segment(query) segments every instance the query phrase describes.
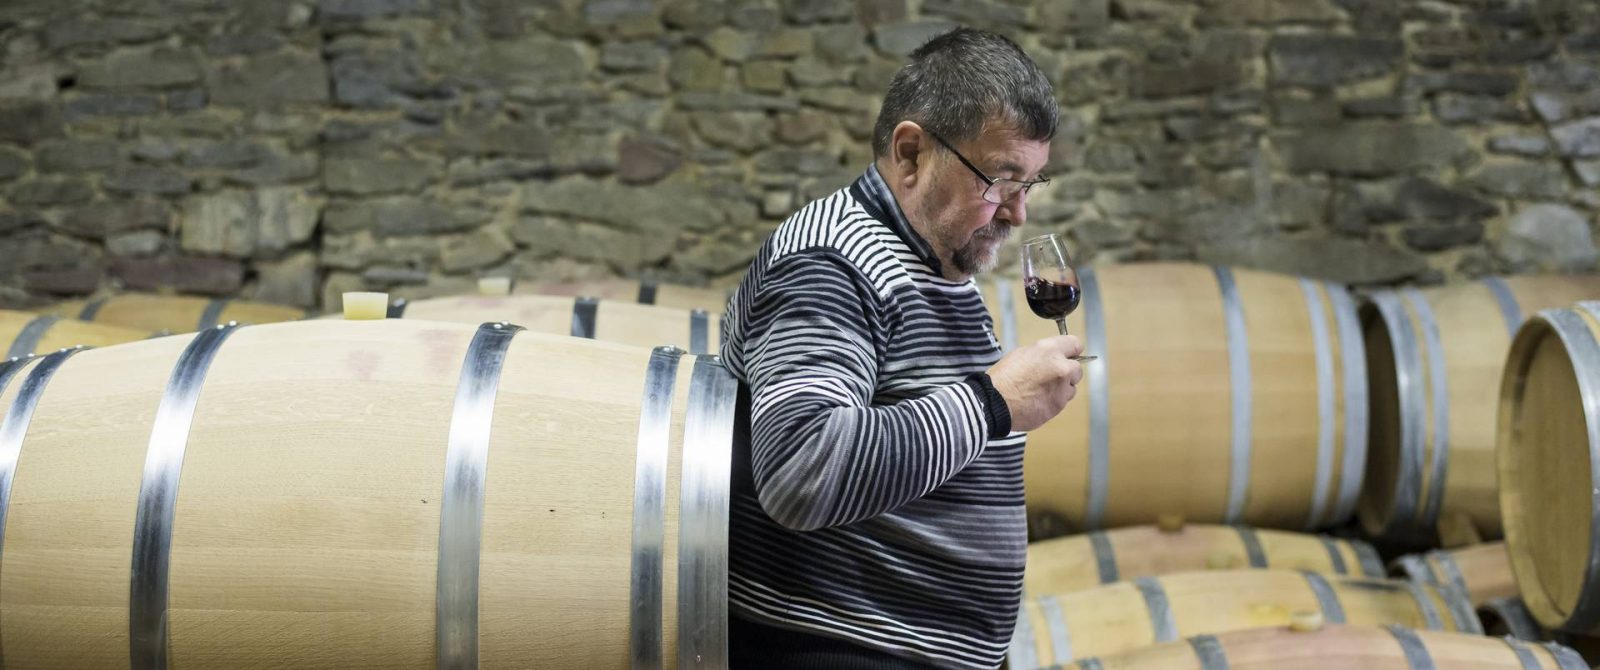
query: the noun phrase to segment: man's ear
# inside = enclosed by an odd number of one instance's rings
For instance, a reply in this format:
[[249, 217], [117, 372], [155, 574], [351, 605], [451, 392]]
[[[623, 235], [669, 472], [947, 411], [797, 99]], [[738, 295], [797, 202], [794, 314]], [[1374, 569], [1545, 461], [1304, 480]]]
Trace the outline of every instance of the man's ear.
[[905, 187], [913, 187], [919, 178], [926, 179], [925, 172], [928, 168], [929, 148], [929, 138], [925, 131], [916, 123], [911, 121], [900, 121], [892, 131], [889, 147], [889, 160], [895, 171], [895, 178]]

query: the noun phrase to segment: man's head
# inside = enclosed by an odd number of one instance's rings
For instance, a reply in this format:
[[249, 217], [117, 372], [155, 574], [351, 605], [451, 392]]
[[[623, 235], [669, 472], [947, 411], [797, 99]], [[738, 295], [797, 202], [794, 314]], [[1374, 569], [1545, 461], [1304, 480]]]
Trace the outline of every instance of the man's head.
[[874, 158], [914, 227], [928, 240], [944, 264], [947, 278], [965, 277], [993, 268], [1000, 243], [1025, 220], [1025, 191], [1044, 168], [1060, 114], [1051, 85], [1042, 72], [1013, 41], [997, 34], [962, 28], [938, 36], [911, 54], [910, 61], [892, 79], [873, 132]]

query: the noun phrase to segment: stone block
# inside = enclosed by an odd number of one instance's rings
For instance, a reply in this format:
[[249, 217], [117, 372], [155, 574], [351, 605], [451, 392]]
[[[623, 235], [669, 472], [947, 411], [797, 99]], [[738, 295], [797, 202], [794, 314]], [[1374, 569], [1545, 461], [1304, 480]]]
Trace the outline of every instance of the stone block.
[[475, 231], [443, 240], [439, 265], [447, 272], [455, 273], [487, 267], [495, 264], [509, 257], [517, 248], [505, 231], [497, 227], [487, 226]]
[[653, 183], [662, 179], [677, 169], [683, 160], [677, 149], [664, 143], [631, 136], [620, 140], [617, 173], [618, 177], [623, 183], [633, 185]]
[[171, 49], [157, 49], [146, 51], [125, 51], [115, 53], [100, 61], [92, 63], [80, 69], [78, 75], [78, 85], [88, 89], [166, 88], [198, 84], [202, 80], [203, 72], [198, 58], [193, 52]]
[[74, 97], [65, 102], [63, 110], [66, 120], [75, 122], [86, 118], [99, 117], [117, 117], [150, 116], [159, 114], [161, 106], [161, 98], [153, 95], [109, 93], [107, 94], [93, 94]]
[[487, 218], [473, 208], [451, 208], [442, 203], [411, 197], [393, 197], [352, 202], [338, 202], [329, 205], [324, 215], [324, 226], [329, 234], [345, 235], [368, 231], [379, 237], [429, 235], [469, 230], [483, 224]]
[[1502, 134], [1490, 139], [1490, 150], [1496, 154], [1522, 155], [1535, 158], [1550, 156], [1550, 140], [1536, 134]]
[[33, 271], [22, 273], [23, 285], [30, 292], [60, 295], [85, 295], [97, 290], [105, 270], [99, 261], [82, 263], [68, 268]]
[[254, 301], [308, 308], [315, 308], [318, 297], [319, 279], [316, 253], [300, 252], [278, 261], [256, 263], [254, 267], [257, 275], [256, 284], [246, 297]]
[[673, 53], [668, 69], [668, 80], [678, 89], [684, 91], [714, 92], [722, 90], [727, 80], [726, 68], [723, 63], [704, 50], [697, 47], [683, 47]]
[[0, 181], [9, 181], [26, 174], [29, 168], [28, 156], [23, 152], [0, 146]]
[[171, 210], [165, 203], [151, 200], [116, 200], [95, 203], [69, 211], [60, 220], [57, 225], [64, 231], [80, 237], [103, 239], [134, 230], [154, 230], [165, 231], [171, 216]]
[[1423, 168], [1436, 168], [1449, 164], [1472, 151], [1463, 139], [1447, 129], [1425, 125], [1377, 122], [1362, 122], [1327, 127], [1309, 128], [1301, 132], [1278, 135], [1274, 139], [1287, 166], [1294, 172], [1327, 172], [1352, 175], [1379, 176]]
[[741, 82], [745, 89], [760, 93], [775, 94], [780, 94], [788, 90], [788, 82], [787, 78], [788, 64], [780, 61], [764, 60], [745, 64], [741, 69]]
[[1401, 232], [1401, 237], [1408, 247], [1423, 252], [1435, 252], [1478, 243], [1484, 238], [1484, 225], [1477, 221], [1458, 221], [1460, 222], [1416, 224], [1405, 227]]
[[1025, 7], [977, 0], [922, 0], [921, 9], [923, 14], [947, 19], [962, 25], [1004, 32], [1010, 32], [1020, 29], [1027, 23], [1028, 15]]
[[1467, 183], [1484, 192], [1512, 198], [1554, 199], [1563, 197], [1567, 191], [1567, 176], [1560, 164], [1519, 161], [1501, 161], [1484, 164], [1467, 179]]
[[309, 240], [317, 224], [320, 212], [318, 205], [301, 190], [290, 188], [267, 188], [249, 191], [233, 191], [194, 196], [185, 202], [180, 216], [180, 244], [184, 251], [239, 257], [271, 256]]
[[1345, 116], [1353, 118], [1376, 118], [1399, 119], [1418, 114], [1418, 102], [1412, 98], [1393, 96], [1384, 96], [1356, 99], [1344, 103], [1342, 108]]
[[442, 175], [442, 166], [434, 161], [403, 159], [373, 159], [329, 158], [323, 164], [323, 180], [325, 188], [331, 193], [357, 195], [415, 192]]
[[667, 53], [664, 47], [654, 42], [636, 41], [634, 42], [608, 43], [602, 46], [600, 60], [600, 64], [603, 69], [613, 72], [651, 72], [659, 70], [667, 61]]
[[428, 15], [435, 11], [432, 0], [319, 0], [316, 15], [319, 21], [325, 24], [354, 22], [413, 15]]
[[1597, 253], [1589, 221], [1575, 209], [1564, 205], [1547, 203], [1530, 205], [1518, 210], [1508, 223], [1506, 230], [1494, 241], [1494, 251], [1516, 271], [1535, 270], [1565, 272], [1592, 270], [1595, 265]]
[[50, 207], [83, 203], [87, 202], [93, 198], [94, 192], [89, 183], [81, 179], [66, 177], [37, 178], [15, 184], [6, 190], [6, 200], [13, 205], [27, 207]]
[[108, 253], [114, 256], [150, 256], [162, 251], [166, 246], [168, 237], [164, 231], [146, 230], [139, 230], [112, 235], [106, 238], [106, 248]]
[[872, 29], [872, 42], [879, 51], [887, 55], [897, 57], [906, 57], [929, 40], [954, 28], [955, 24], [938, 20], [915, 20], [878, 25]]
[[1266, 25], [1299, 24], [1325, 24], [1337, 22], [1344, 18], [1343, 12], [1329, 0], [1205, 0], [1203, 9], [1196, 17], [1197, 24], [1202, 26], [1219, 25]]
[[205, 258], [185, 256], [156, 256], [150, 257], [114, 258], [111, 263], [111, 274], [123, 282], [125, 288], [135, 291], [173, 290], [178, 292], [220, 296], [233, 295], [243, 286], [244, 266], [237, 260], [218, 258]]
[[1444, 221], [1477, 220], [1498, 214], [1498, 208], [1493, 204], [1466, 192], [1449, 188], [1426, 178], [1410, 178], [1401, 182], [1394, 195], [1393, 210], [1405, 219], [1417, 221]]
[[240, 64], [226, 63], [213, 65], [207, 80], [212, 102], [218, 105], [252, 108], [276, 106], [295, 103], [322, 104], [329, 100], [329, 76], [327, 67], [317, 54], [294, 51], [284, 51], [248, 59]]
[[1145, 64], [1136, 69], [1134, 90], [1140, 97], [1155, 98], [1177, 96], [1206, 92], [1234, 86], [1245, 81], [1247, 72], [1240, 62], [1216, 58], [1196, 58], [1179, 64]]
[[174, 25], [170, 19], [144, 17], [88, 19], [82, 16], [52, 23], [46, 26], [43, 32], [45, 45], [52, 51], [59, 51], [75, 47], [108, 44], [128, 44], [156, 40], [171, 33]]
[[850, 3], [837, 0], [780, 0], [784, 17], [792, 23], [802, 24], [826, 22], [847, 21], [853, 18], [854, 8]]
[[862, 26], [853, 24], [841, 24], [816, 28], [813, 34], [815, 54], [828, 63], [841, 64], [858, 62], [869, 58], [868, 35], [867, 29]]
[[330, 70], [332, 76], [334, 101], [341, 105], [361, 109], [377, 109], [401, 106], [409, 102], [412, 94], [426, 95], [431, 88], [423, 81], [409, 55], [401, 52], [388, 52], [377, 54], [350, 54], [342, 55], [333, 60]]
[[60, 108], [53, 102], [27, 101], [0, 101], [0, 141], [30, 145], [43, 140], [63, 136], [63, 122]]
[[1515, 93], [1519, 87], [1519, 78], [1514, 74], [1499, 72], [1450, 71], [1452, 72], [1418, 72], [1408, 75], [1405, 81], [1406, 87], [1416, 93], [1448, 92], [1475, 95], [1503, 97]]
[[532, 182], [524, 185], [521, 201], [524, 211], [536, 214], [565, 217], [605, 224], [617, 229], [643, 234], [669, 236], [686, 229], [709, 229], [719, 226], [726, 220], [723, 211], [705, 192], [674, 181], [663, 182], [656, 185], [620, 190], [600, 182], [584, 179], [564, 179], [551, 182]]
[[1433, 107], [1435, 116], [1442, 122], [1452, 124], [1479, 124], [1503, 121], [1516, 123], [1526, 120], [1526, 115], [1515, 101], [1494, 97], [1469, 95], [1441, 94], [1434, 98]]
[[1564, 123], [1552, 127], [1550, 132], [1562, 156], [1573, 158], [1589, 158], [1600, 157], [1600, 115], [1591, 118]]
[[1398, 70], [1403, 61], [1404, 47], [1398, 40], [1370, 37], [1358, 37], [1328, 34], [1279, 34], [1271, 39], [1268, 50], [1273, 82], [1279, 85], [1327, 88], [1388, 75]]
[[106, 190], [122, 194], [181, 195], [189, 193], [193, 187], [193, 181], [183, 173], [173, 168], [148, 166], [127, 165], [114, 169], [101, 184]]

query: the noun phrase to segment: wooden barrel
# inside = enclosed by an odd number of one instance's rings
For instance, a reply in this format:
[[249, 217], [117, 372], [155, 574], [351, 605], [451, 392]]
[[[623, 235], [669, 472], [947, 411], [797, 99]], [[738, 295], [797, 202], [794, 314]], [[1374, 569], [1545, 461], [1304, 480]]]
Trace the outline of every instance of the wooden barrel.
[[13, 380], [0, 396], [8, 411], [0, 435], [0, 483], [10, 483], [0, 558], [0, 635], [7, 667], [68, 668], [133, 667], [278, 668], [593, 667], [725, 667], [727, 488], [735, 383], [714, 359], [530, 333], [506, 326], [380, 320], [314, 321], [216, 329], [107, 348], [65, 352], [1, 368]]
[[284, 306], [227, 299], [216, 299], [187, 296], [171, 296], [144, 294], [124, 294], [90, 300], [59, 303], [40, 311], [62, 317], [153, 332], [187, 333], [202, 330], [232, 321], [248, 324], [260, 324], [297, 320], [306, 317], [305, 310]]
[[1482, 633], [1474, 612], [1463, 596], [1449, 587], [1433, 587], [1401, 580], [1359, 579], [1283, 570], [1239, 570], [1185, 573], [1139, 579], [1068, 594], [1037, 594], [1024, 600], [1008, 655], [1016, 667], [1037, 667], [1179, 640], [1183, 637], [1289, 624], [1296, 612], [1318, 613], [1328, 623], [1395, 624], [1426, 629]]
[[[1025, 463], [1026, 500], [1031, 515], [1055, 515], [1063, 521], [1061, 529], [1075, 531], [1152, 523], [1162, 515], [1179, 514], [1191, 521], [1312, 530], [1348, 519], [1359, 491], [1366, 435], [1365, 360], [1352, 297], [1338, 285], [1270, 273], [1182, 263], [1148, 263], [1079, 269], [1082, 304], [1066, 321], [1098, 360], [1087, 363], [1077, 399], [1053, 420], [1030, 434]], [[1000, 344], [1007, 350], [1057, 333], [1055, 324], [1029, 312], [1020, 281], [999, 279], [984, 286]]]
[[103, 346], [146, 339], [152, 335], [146, 331], [96, 324], [50, 315], [0, 309], [0, 360], [25, 356], [35, 353], [43, 353], [76, 346]]
[[532, 295], [511, 296], [469, 296], [436, 298], [392, 303], [389, 313], [391, 317], [474, 323], [503, 320], [522, 326], [534, 332], [561, 334], [639, 346], [673, 345], [696, 354], [720, 352], [721, 314], [609, 300]]
[[647, 280], [614, 279], [579, 282], [519, 282], [514, 285], [512, 293], [518, 295], [544, 295], [578, 297], [590, 297], [611, 301], [624, 301], [689, 310], [697, 309], [712, 312], [724, 312], [731, 291], [721, 289], [705, 288], [663, 283]]
[[1035, 542], [1028, 546], [1023, 594], [1073, 592], [1125, 580], [1190, 571], [1244, 568], [1302, 570], [1345, 576], [1384, 577], [1383, 566], [1376, 552], [1364, 542], [1280, 531], [1258, 530], [1243, 526], [1189, 525], [1170, 531], [1153, 526], [1131, 527]]
[[1492, 599], [1477, 606], [1477, 613], [1486, 635], [1497, 636], [1511, 636], [1518, 639], [1535, 641], [1552, 639], [1549, 632], [1537, 623], [1519, 597], [1505, 597]]
[[1501, 639], [1456, 633], [1413, 630], [1397, 626], [1347, 626], [1331, 625], [1315, 631], [1300, 632], [1285, 628], [1267, 628], [1191, 637], [1186, 640], [1084, 661], [1069, 667], [1075, 670], [1512, 670], [1585, 670], [1589, 667], [1575, 651], [1562, 645], [1530, 643], [1515, 639]]
[[1486, 540], [1502, 536], [1494, 460], [1497, 392], [1511, 338], [1525, 318], [1543, 309], [1567, 305], [1584, 298], [1600, 296], [1600, 277], [1572, 276], [1494, 278], [1434, 289], [1377, 292], [1360, 308], [1368, 358], [1371, 423], [1370, 453], [1358, 515], [1367, 534], [1399, 541], [1433, 537], [1442, 519], [1454, 515], [1466, 517]]
[[1538, 622], [1549, 628], [1585, 635], [1600, 633], [1600, 362], [1600, 302], [1585, 302], [1574, 308], [1544, 310], [1523, 324], [1511, 346], [1500, 391], [1497, 461], [1500, 487], [1499, 500], [1505, 526], [1506, 544], [1521, 597]]
[[1518, 591], [1504, 543], [1497, 542], [1448, 551], [1434, 551], [1400, 557], [1395, 564], [1399, 575], [1428, 584], [1449, 584], [1464, 591], [1475, 606], [1500, 598], [1514, 597]]

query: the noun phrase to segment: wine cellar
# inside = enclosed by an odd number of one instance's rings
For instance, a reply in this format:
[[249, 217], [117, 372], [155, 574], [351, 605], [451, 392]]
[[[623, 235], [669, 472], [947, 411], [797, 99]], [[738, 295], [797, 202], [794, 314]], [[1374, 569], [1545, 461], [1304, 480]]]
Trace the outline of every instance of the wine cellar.
[[1600, 662], [1600, 1], [1568, 0], [0, 0], [0, 668], [371, 668], [1217, 670], [1589, 670]]

